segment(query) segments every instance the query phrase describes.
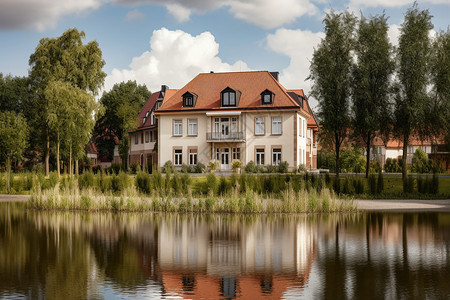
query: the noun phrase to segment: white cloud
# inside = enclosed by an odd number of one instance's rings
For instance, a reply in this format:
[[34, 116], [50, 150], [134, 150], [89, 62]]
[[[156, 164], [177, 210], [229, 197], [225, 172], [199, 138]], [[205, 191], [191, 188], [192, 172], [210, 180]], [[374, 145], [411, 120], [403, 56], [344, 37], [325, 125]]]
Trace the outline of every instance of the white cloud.
[[125, 19], [129, 21], [139, 20], [145, 18], [145, 15], [143, 13], [136, 9], [130, 11], [126, 14]]
[[102, 4], [102, 0], [66, 0], [62, 1], [46, 0], [42, 0], [38, 1], [34, 0], [0, 0], [0, 30], [4, 30], [28, 28], [35, 29], [42, 31], [48, 28], [53, 28], [61, 16], [67, 15], [84, 13], [96, 9]]
[[282, 70], [280, 77], [280, 82], [288, 89], [304, 89], [305, 93], [308, 94], [311, 86], [311, 81], [307, 81], [306, 79], [309, 75], [309, 68], [314, 49], [325, 36], [323, 32], [314, 33], [310, 31], [294, 30], [282, 28], [267, 36], [267, 45], [271, 50], [289, 57], [290, 59], [290, 63], [288, 67]]
[[399, 42], [398, 37], [399, 39], [400, 33], [400, 26], [396, 24], [393, 24], [389, 26], [388, 32], [388, 36], [392, 45], [396, 47], [398, 46]]
[[113, 69], [111, 73], [107, 76], [104, 89], [108, 90], [116, 83], [131, 80], [135, 80], [140, 84], [146, 84], [151, 91], [157, 91], [163, 83], [172, 88], [181, 88], [199, 73], [213, 71], [219, 72], [230, 71], [249, 70], [245, 62], [238, 61], [231, 65], [222, 61], [218, 55], [219, 49], [219, 45], [212, 34], [208, 32], [204, 32], [196, 36], [193, 36], [181, 30], [172, 31], [165, 28], [154, 31], [150, 41], [150, 50], [143, 53], [138, 57], [134, 57], [128, 69]]
[[130, 5], [134, 5], [153, 4], [165, 6], [170, 14], [172, 14], [179, 22], [187, 21], [192, 13], [203, 13], [207, 11], [217, 9], [223, 7], [229, 7], [229, 11], [237, 18], [249, 23], [254, 24], [263, 28], [275, 28], [292, 22], [303, 15], [313, 15], [319, 12], [316, 6], [308, 0], [214, 0], [192, 0], [188, 1], [184, 0], [115, 0], [115, 3]]
[[[405, 5], [409, 5], [415, 2], [413, 1], [415, 0], [350, 0], [350, 7], [362, 7], [360, 6], [369, 7], [376, 7], [380, 6], [387, 7], [400, 7]], [[442, 4], [450, 4], [450, 0], [424, 0], [419, 2], [422, 2], [420, 3]]]

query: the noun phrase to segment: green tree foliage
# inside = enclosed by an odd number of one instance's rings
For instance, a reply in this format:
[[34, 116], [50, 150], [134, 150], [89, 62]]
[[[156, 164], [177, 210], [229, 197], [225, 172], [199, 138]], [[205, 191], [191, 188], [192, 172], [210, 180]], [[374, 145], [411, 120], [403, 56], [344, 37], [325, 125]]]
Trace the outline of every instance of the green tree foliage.
[[119, 140], [119, 152], [123, 163], [126, 163], [129, 148], [128, 131], [137, 128], [138, 124], [138, 114], [149, 98], [151, 94], [145, 85], [139, 85], [134, 81], [116, 83], [109, 92], [104, 92], [100, 100], [105, 110], [104, 114], [98, 121], [95, 129], [96, 143], [100, 156], [104, 156], [112, 159], [113, 157], [115, 143], [114, 140], [116, 136]]
[[349, 109], [349, 102], [351, 94], [351, 71], [352, 61], [351, 52], [354, 42], [354, 30], [356, 21], [355, 16], [346, 11], [338, 14], [332, 11], [326, 15], [324, 20], [325, 26], [325, 37], [314, 52], [310, 68], [310, 74], [309, 79], [313, 80], [312, 94], [318, 101], [318, 115], [321, 126], [321, 134], [332, 141], [336, 157], [336, 173], [338, 177], [340, 168], [339, 163], [340, 148], [347, 134], [347, 130], [350, 124]]
[[428, 119], [426, 124], [430, 125], [432, 131], [432, 135], [440, 138], [444, 135], [446, 142], [448, 151], [450, 151], [450, 30], [439, 32], [432, 46], [431, 63], [431, 78], [433, 85], [433, 89], [432, 91]]
[[8, 194], [10, 191], [10, 180], [11, 166], [12, 160], [19, 160], [22, 158], [22, 154], [27, 144], [28, 131], [28, 127], [25, 119], [22, 114], [17, 114], [11, 111], [0, 112], [0, 140], [1, 150], [0, 154], [2, 158], [6, 161], [7, 175], [7, 188]]
[[5, 76], [0, 72], [0, 111], [13, 111], [17, 113], [23, 113], [24, 109], [24, 104], [29, 96], [28, 82], [28, 78], [24, 77], [13, 77], [9, 75]]
[[353, 129], [358, 141], [363, 141], [363, 145], [367, 149], [366, 154], [366, 178], [368, 178], [370, 167], [370, 152], [373, 139], [376, 135], [384, 137], [383, 139], [387, 141], [389, 137], [389, 132], [391, 119], [389, 95], [390, 91], [390, 77], [394, 70], [394, 64], [391, 58], [391, 47], [388, 36], [388, 29], [387, 18], [383, 15], [367, 19], [363, 16], [361, 17], [357, 34], [357, 41], [355, 45], [355, 51], [357, 60], [353, 67]]
[[395, 109], [394, 116], [395, 118], [394, 129], [396, 136], [402, 139], [403, 143], [402, 176], [405, 193], [408, 189], [407, 172], [406, 162], [407, 154], [407, 149], [410, 137], [414, 134], [419, 134], [423, 137], [427, 130], [426, 122], [427, 108], [429, 105], [429, 100], [426, 89], [429, 82], [429, 63], [431, 44], [429, 36], [429, 32], [433, 27], [431, 20], [431, 16], [428, 10], [419, 10], [416, 3], [407, 12], [401, 28], [397, 58], [399, 66], [398, 73], [399, 83], [398, 90], [395, 101]]
[[59, 38], [47, 38], [41, 39], [34, 53], [30, 56], [29, 63], [31, 68], [30, 73], [30, 79], [32, 88], [36, 95], [36, 99], [33, 98], [30, 110], [34, 115], [32, 127], [36, 132], [32, 135], [38, 137], [41, 150], [45, 153], [46, 175], [49, 171], [49, 160], [50, 142], [51, 136], [49, 128], [49, 103], [45, 96], [44, 92], [50, 82], [66, 82], [82, 90], [96, 95], [103, 84], [106, 75], [102, 70], [105, 63], [102, 57], [102, 53], [96, 41], [92, 41], [86, 44], [83, 44], [85, 33], [74, 28], [66, 31]]

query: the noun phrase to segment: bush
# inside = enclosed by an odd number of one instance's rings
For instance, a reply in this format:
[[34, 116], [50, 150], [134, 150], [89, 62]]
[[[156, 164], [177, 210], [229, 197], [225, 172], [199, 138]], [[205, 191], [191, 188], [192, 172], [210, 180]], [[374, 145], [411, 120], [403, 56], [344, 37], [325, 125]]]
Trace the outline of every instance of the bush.
[[80, 189], [84, 189], [94, 187], [95, 181], [94, 174], [91, 172], [84, 172], [83, 174], [78, 177], [78, 184]]
[[189, 173], [189, 166], [185, 164], [182, 164], [181, 167], [181, 172], [184, 173]]
[[174, 174], [171, 180], [171, 182], [172, 188], [176, 196], [177, 194], [177, 196], [181, 195], [182, 191], [182, 182], [180, 176], [178, 172], [174, 172]]
[[232, 166], [233, 172], [237, 173], [235, 172], [239, 171], [237, 170], [241, 168], [242, 164], [240, 160], [235, 160], [232, 162]]
[[278, 172], [281, 173], [287, 173], [288, 171], [288, 169], [289, 165], [287, 161], [283, 161], [282, 163], [281, 161], [278, 167]]
[[387, 158], [385, 163], [384, 168], [386, 173], [397, 173], [401, 171], [401, 167], [396, 159]]
[[383, 175], [381, 169], [379, 171], [377, 183], [377, 193], [379, 194], [383, 192], [384, 188], [384, 180]]
[[376, 194], [377, 182], [376, 178], [374, 174], [370, 174], [368, 179], [370, 195], [371, 194], [373, 195]]
[[102, 171], [103, 169], [102, 165], [98, 164], [97, 165], [93, 165], [92, 168], [93, 173], [96, 174]]
[[353, 178], [353, 186], [356, 194], [363, 194], [364, 192], [364, 184], [362, 179], [360, 178], [355, 178], [357, 177]]
[[408, 176], [406, 182], [406, 186], [404, 182], [404, 192], [407, 193], [413, 193], [415, 180], [412, 176]]
[[305, 165], [304, 164], [300, 164], [298, 168], [298, 172], [301, 173], [306, 173], [307, 171], [307, 169]]
[[199, 163], [196, 164], [198, 165], [195, 165], [194, 169], [196, 173], [203, 173], [207, 170], [206, 169], [205, 165], [199, 162]]
[[434, 194], [438, 194], [439, 188], [439, 178], [437, 174], [435, 173], [434, 173], [432, 178], [431, 193]]
[[216, 194], [217, 186], [217, 179], [214, 173], [210, 173], [207, 175], [206, 186], [207, 184], [207, 189], [208, 193], [211, 192], [214, 194]]
[[112, 163], [109, 169], [110, 169], [111, 174], [113, 174], [113, 173], [117, 175], [118, 175], [121, 169], [121, 164], [117, 163]]
[[257, 165], [256, 168], [256, 173], [264, 173], [265, 169], [263, 165]]
[[151, 191], [151, 178], [149, 174], [145, 172], [141, 171], [137, 173], [136, 180], [136, 186], [139, 192], [146, 194], [149, 194]]
[[184, 173], [181, 177], [182, 191], [184, 194], [184, 195], [188, 195], [188, 191], [191, 185], [191, 178], [189, 174], [188, 173]]
[[250, 173], [256, 173], [256, 167], [255, 163], [251, 160], [252, 161], [249, 161], [245, 167], [245, 172]]
[[131, 173], [133, 174], [137, 174], [137, 172], [141, 171], [141, 168], [139, 163], [138, 162], [134, 162], [130, 165]]
[[171, 173], [175, 170], [174, 169], [172, 161], [169, 160], [165, 162], [162, 169], [162, 173]]
[[338, 177], [334, 179], [333, 184], [333, 189], [335, 192], [335, 193], [339, 195], [340, 193], [340, 178]]
[[219, 165], [219, 163], [215, 160], [211, 160], [208, 165], [209, 171], [212, 172], [216, 171], [218, 169]]

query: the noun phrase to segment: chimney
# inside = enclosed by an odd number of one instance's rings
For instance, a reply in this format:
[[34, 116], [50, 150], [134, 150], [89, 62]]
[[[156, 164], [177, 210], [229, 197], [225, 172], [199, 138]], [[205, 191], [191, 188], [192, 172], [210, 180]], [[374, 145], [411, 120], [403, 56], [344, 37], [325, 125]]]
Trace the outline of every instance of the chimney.
[[161, 96], [164, 97], [167, 89], [168, 89], [170, 88], [166, 85], [161, 85]]
[[210, 71], [210, 73], [214, 73], [214, 71]]
[[270, 72], [270, 73], [275, 79], [276, 80], [278, 81], [279, 72]]

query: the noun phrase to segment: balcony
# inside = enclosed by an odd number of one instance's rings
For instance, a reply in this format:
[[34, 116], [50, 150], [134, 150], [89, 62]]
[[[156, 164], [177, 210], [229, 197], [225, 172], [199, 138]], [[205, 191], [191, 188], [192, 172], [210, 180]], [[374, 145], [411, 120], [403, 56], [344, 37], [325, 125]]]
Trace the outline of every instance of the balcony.
[[243, 132], [229, 132], [228, 134], [224, 134], [221, 132], [207, 132], [206, 135], [206, 140], [209, 141], [213, 142], [220, 141], [244, 141], [244, 136]]

